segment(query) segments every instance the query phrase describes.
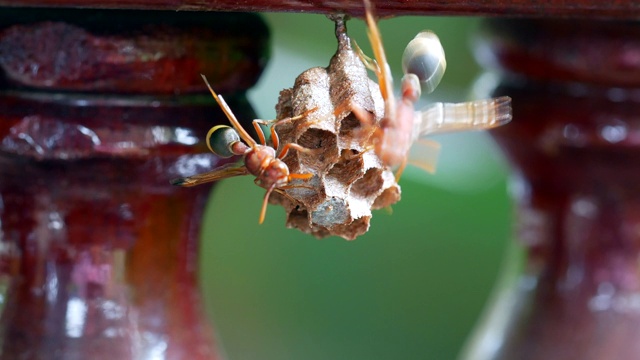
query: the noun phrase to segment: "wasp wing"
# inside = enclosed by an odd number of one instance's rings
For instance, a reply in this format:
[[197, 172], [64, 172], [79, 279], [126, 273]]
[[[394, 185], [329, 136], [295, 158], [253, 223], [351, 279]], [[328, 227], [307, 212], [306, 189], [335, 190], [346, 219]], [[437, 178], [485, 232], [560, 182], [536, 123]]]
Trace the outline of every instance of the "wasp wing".
[[223, 165], [211, 171], [187, 177], [178, 178], [171, 180], [171, 184], [174, 185], [186, 187], [190, 187], [231, 177], [240, 176], [250, 174], [244, 165], [239, 166], [234, 163], [231, 164]]
[[504, 95], [503, 97], [459, 103], [435, 103], [428, 106], [416, 114], [416, 118], [414, 134], [416, 138], [438, 133], [472, 130], [484, 130], [505, 124], [511, 121], [512, 116], [511, 105], [511, 98]]
[[408, 163], [431, 173], [435, 172], [436, 165], [440, 149], [440, 144], [432, 140], [423, 138], [428, 135], [440, 133], [470, 130], [484, 130], [508, 123], [512, 119], [511, 106], [511, 98], [505, 96], [497, 98], [459, 103], [435, 103], [428, 106], [421, 111], [416, 112], [416, 116], [414, 124], [414, 141], [409, 152]]
[[437, 162], [439, 155], [441, 146], [440, 143], [430, 139], [417, 139], [412, 145], [409, 151], [407, 163], [422, 169], [430, 173], [435, 173]]

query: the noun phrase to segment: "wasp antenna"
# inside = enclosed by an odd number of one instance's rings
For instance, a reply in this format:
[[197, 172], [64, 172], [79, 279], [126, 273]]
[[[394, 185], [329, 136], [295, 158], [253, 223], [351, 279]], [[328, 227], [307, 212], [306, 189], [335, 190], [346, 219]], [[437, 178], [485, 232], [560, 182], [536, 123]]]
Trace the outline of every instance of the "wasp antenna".
[[367, 34], [371, 43], [375, 58], [378, 64], [378, 79], [382, 94], [385, 100], [393, 101], [393, 83], [383, 44], [381, 35], [374, 17], [375, 10], [373, 4], [368, 0], [364, 0], [366, 21], [367, 25]]
[[203, 79], [210, 92], [225, 114], [234, 128], [237, 130], [240, 136], [249, 146], [253, 148], [257, 144], [255, 140], [251, 137], [241, 125], [225, 101], [222, 96], [218, 96], [212, 88], [203, 74], [200, 75]]
[[181, 177], [183, 178], [178, 178], [170, 180], [170, 184], [176, 186], [189, 186], [190, 184], [190, 180], [187, 178]]

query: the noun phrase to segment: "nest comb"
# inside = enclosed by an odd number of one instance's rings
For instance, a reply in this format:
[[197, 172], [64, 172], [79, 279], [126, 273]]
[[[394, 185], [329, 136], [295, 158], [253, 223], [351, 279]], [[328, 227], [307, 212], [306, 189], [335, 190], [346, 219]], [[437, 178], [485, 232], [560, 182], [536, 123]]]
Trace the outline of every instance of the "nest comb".
[[377, 123], [384, 115], [384, 102], [377, 84], [369, 78], [365, 66], [352, 48], [343, 17], [339, 16], [332, 19], [336, 22], [337, 51], [326, 68], [318, 67], [307, 70], [297, 77], [293, 87], [281, 91], [276, 109], [279, 120], [309, 111], [308, 116], [300, 120], [278, 123], [276, 127], [281, 143], [296, 143], [311, 150], [307, 152], [292, 151], [284, 160], [292, 173], [313, 173], [314, 177], [306, 181], [294, 181], [291, 186], [272, 196], [270, 202], [284, 207], [287, 213], [287, 226], [299, 229], [320, 238], [333, 235], [352, 240], [368, 231], [373, 210], [390, 206], [400, 200], [400, 189], [391, 170], [385, 167], [371, 148], [369, 138], [375, 126], [363, 123], [350, 111], [355, 105], [373, 114]]

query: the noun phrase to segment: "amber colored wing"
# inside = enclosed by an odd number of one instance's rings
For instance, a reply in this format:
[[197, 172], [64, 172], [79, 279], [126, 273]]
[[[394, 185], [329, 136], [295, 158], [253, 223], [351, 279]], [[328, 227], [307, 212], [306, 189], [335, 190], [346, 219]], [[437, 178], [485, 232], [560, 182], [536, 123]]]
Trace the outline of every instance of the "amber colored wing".
[[190, 187], [231, 177], [240, 176], [250, 174], [244, 165], [239, 166], [236, 164], [228, 164], [219, 167], [211, 171], [187, 177], [173, 179], [170, 183], [177, 186]]
[[424, 170], [430, 173], [435, 173], [441, 146], [438, 142], [430, 139], [417, 139], [410, 148], [408, 156], [408, 164], [409, 164]]

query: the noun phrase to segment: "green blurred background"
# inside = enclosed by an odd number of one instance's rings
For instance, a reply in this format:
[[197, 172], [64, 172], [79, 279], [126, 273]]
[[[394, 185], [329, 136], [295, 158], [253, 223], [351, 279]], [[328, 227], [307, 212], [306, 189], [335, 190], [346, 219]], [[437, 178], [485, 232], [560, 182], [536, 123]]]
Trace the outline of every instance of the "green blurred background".
[[[481, 133], [465, 133], [436, 137], [443, 145], [436, 175], [409, 168], [401, 180], [402, 200], [392, 208], [394, 212], [376, 211], [367, 234], [351, 242], [336, 237], [320, 240], [284, 226], [285, 218], [283, 209], [270, 205], [264, 225], [258, 225], [257, 221], [264, 190], [254, 185], [251, 177], [221, 180], [212, 193], [203, 224], [201, 268], [206, 305], [218, 331], [219, 338], [230, 360], [455, 359], [481, 313], [498, 275], [510, 232], [511, 204], [506, 191], [507, 166], [488, 136]], [[292, 86], [296, 75], [311, 67], [327, 65], [336, 48], [333, 23], [321, 15], [293, 14], [264, 14], [272, 30], [272, 57], [266, 72], [249, 96], [260, 118], [273, 119], [279, 90]], [[478, 19], [441, 17], [400, 17], [379, 22], [388, 57], [396, 78], [400, 78], [400, 58], [405, 45], [421, 30], [430, 29], [439, 34], [447, 55], [448, 68], [442, 84], [428, 99], [442, 101], [464, 101], [480, 71], [470, 54], [470, 40], [478, 24]], [[348, 23], [349, 33], [370, 54], [363, 21], [355, 18]]]

